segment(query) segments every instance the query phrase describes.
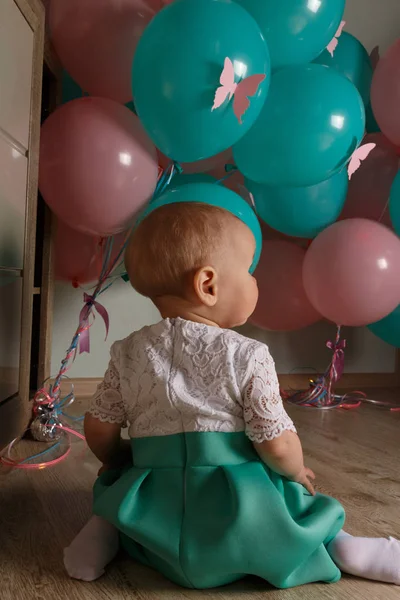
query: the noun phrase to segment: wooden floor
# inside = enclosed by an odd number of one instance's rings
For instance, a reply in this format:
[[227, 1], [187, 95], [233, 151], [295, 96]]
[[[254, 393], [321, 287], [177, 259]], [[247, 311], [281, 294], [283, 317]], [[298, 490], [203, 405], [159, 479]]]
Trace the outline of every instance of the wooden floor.
[[[75, 443], [71, 457], [57, 467], [43, 471], [3, 473], [0, 480], [0, 596], [2, 600], [154, 600], [207, 599], [228, 600], [315, 600], [341, 599], [400, 600], [399, 587], [378, 584], [344, 576], [341, 582], [331, 585], [315, 584], [285, 591], [273, 590], [262, 581], [253, 579], [221, 589], [201, 592], [180, 589], [156, 573], [133, 563], [123, 556], [117, 559], [103, 578], [92, 584], [69, 580], [63, 570], [62, 550], [90, 516], [91, 490], [98, 464], [86, 452], [83, 456], [81, 443]], [[392, 536], [400, 538], [400, 413], [391, 413], [367, 407], [356, 411], [319, 411], [295, 408], [290, 411], [296, 422], [302, 439], [308, 465], [316, 471], [318, 490], [341, 499], [348, 513], [347, 530], [355, 535]], [[31, 452], [31, 443], [20, 443], [21, 451]]]

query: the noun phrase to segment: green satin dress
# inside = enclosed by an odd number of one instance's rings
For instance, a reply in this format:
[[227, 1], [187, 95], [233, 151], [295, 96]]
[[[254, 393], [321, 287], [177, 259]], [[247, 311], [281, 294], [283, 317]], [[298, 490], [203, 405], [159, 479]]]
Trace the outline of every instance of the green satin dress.
[[167, 436], [132, 439], [133, 463], [122, 470], [105, 472], [97, 480], [94, 490], [94, 512], [114, 524], [120, 530], [122, 545], [133, 558], [156, 569], [180, 586], [203, 589], [225, 585], [249, 575], [259, 576], [277, 588], [287, 588], [317, 581], [334, 582], [340, 580], [340, 572], [325, 548], [343, 526], [345, 515], [342, 506], [334, 499], [318, 493], [314, 498], [300, 485], [289, 481], [273, 472], [261, 462], [245, 433], [195, 432]]

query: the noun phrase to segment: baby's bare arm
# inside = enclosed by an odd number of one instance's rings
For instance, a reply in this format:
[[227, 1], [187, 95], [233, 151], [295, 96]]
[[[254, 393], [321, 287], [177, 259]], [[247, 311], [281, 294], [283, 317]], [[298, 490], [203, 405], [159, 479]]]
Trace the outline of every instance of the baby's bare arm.
[[270, 441], [265, 441], [261, 443], [254, 443], [255, 448], [260, 457], [267, 466], [277, 473], [284, 476], [290, 480], [300, 483], [313, 495], [316, 493], [310, 480], [315, 478], [314, 472], [304, 466], [303, 453], [301, 443], [297, 434], [291, 431], [284, 431], [280, 436]]
[[121, 425], [106, 422], [102, 422], [88, 413], [85, 416], [84, 427], [87, 444], [98, 459], [108, 468], [117, 467], [121, 465], [129, 459], [130, 455], [130, 445], [129, 440], [123, 440], [121, 437]]

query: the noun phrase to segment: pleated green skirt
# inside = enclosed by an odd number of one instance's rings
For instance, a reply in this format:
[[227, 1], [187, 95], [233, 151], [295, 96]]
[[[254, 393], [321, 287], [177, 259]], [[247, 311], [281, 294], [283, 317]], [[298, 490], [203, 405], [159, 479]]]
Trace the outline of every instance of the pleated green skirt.
[[300, 485], [289, 481], [273, 472], [261, 462], [252, 445], [243, 433], [195, 433], [146, 438], [132, 440], [133, 464], [119, 471], [107, 471], [99, 477], [94, 488], [94, 512], [115, 525], [120, 531], [123, 546], [133, 558], [156, 569], [181, 586], [192, 588], [207, 588], [221, 586], [250, 575], [259, 576], [278, 588], [287, 588], [316, 581], [335, 582], [340, 579], [340, 572], [325, 548], [343, 526], [345, 515], [342, 506], [335, 499], [319, 494], [313, 497]]

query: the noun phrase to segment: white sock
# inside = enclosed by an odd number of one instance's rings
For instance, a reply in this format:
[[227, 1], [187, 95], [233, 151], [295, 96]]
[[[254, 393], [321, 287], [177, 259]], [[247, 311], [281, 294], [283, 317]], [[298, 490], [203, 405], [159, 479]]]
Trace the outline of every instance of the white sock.
[[67, 573], [73, 578], [85, 581], [92, 581], [104, 574], [104, 569], [111, 560], [116, 556], [119, 546], [119, 537], [118, 530], [112, 525], [102, 518], [97, 516], [92, 516], [90, 520], [79, 533], [68, 548], [64, 549], [64, 563]]
[[327, 547], [329, 554], [340, 570], [349, 574], [360, 577], [373, 580], [400, 585], [400, 542], [392, 537], [388, 538], [375, 538], [353, 537], [342, 530]]

